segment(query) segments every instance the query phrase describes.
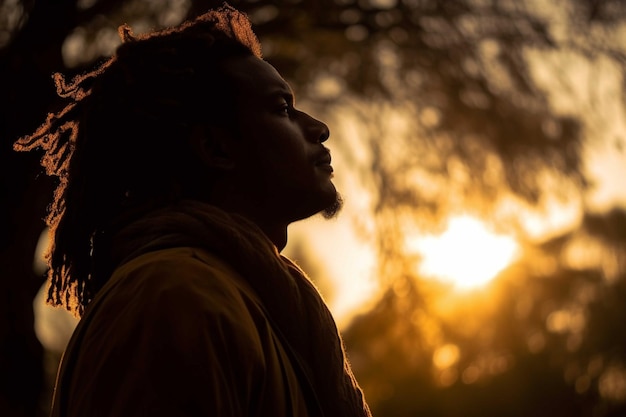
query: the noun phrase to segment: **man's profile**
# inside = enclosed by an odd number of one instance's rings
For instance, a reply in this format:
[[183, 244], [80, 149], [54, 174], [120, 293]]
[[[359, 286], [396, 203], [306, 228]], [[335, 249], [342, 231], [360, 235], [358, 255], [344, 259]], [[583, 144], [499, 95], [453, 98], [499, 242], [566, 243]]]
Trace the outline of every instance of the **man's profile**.
[[294, 107], [293, 91], [276, 70], [262, 58], [261, 48], [246, 16], [227, 4], [178, 26], [136, 37], [126, 25], [119, 28], [123, 42], [112, 58], [68, 82], [62, 75], [55, 75], [59, 95], [70, 102], [59, 112], [50, 114], [39, 130], [16, 141], [15, 150], [43, 149], [42, 166], [59, 179], [47, 219], [52, 239], [47, 255], [50, 284], [48, 302], [74, 311], [81, 319], [64, 354], [56, 382], [52, 415], [67, 417], [112, 416], [371, 416], [349, 364], [335, 322], [316, 288], [297, 265], [279, 253], [287, 243], [287, 229], [290, 223], [321, 213], [330, 218], [340, 207], [340, 198], [332, 182], [331, 156], [324, 143], [329, 137], [328, 126]]

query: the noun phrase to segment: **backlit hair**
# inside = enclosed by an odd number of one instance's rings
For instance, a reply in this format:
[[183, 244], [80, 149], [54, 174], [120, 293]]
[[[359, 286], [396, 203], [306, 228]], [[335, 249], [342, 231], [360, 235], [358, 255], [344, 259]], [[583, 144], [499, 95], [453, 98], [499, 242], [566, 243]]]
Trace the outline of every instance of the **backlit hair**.
[[144, 212], [192, 195], [200, 170], [186, 141], [193, 129], [202, 124], [227, 124], [233, 121], [234, 104], [228, 81], [220, 68], [220, 62], [231, 57], [251, 55], [261, 58], [261, 47], [246, 15], [225, 4], [179, 26], [135, 36], [127, 24], [118, 28], [122, 42], [115, 54], [88, 72], [68, 80], [61, 74], [54, 74], [58, 95], [68, 101], [64, 108], [48, 115], [46, 120], [35, 132], [16, 141], [13, 148], [18, 151], [43, 150], [41, 162], [47, 174], [59, 178], [47, 218], [51, 240], [46, 256], [50, 283], [48, 303], [60, 305], [80, 316], [109, 275], [96, 273], [94, 243], [96, 235], [106, 230], [125, 213]]

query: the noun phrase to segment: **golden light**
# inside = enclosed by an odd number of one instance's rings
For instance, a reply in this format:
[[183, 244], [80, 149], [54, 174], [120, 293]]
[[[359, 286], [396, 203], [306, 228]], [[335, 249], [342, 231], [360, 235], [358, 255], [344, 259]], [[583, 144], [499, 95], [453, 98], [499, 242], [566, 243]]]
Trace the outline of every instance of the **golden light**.
[[518, 249], [515, 239], [510, 236], [492, 233], [482, 221], [470, 216], [458, 216], [450, 219], [446, 230], [440, 235], [435, 236], [431, 235], [411, 239], [407, 244], [409, 250], [416, 251], [423, 257], [418, 270], [423, 276], [451, 283], [458, 289], [470, 289], [485, 285], [514, 260]]
[[433, 355], [433, 364], [439, 369], [445, 369], [449, 368], [457, 363], [460, 357], [460, 350], [457, 345], [451, 344], [446, 344], [436, 349]]

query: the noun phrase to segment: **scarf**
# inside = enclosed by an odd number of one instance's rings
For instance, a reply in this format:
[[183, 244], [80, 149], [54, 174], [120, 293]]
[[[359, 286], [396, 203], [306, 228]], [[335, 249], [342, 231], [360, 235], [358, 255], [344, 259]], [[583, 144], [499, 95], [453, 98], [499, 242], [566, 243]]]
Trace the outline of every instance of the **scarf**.
[[150, 251], [174, 247], [186, 246], [202, 248], [228, 263], [257, 293], [278, 334], [282, 334], [297, 356], [296, 360], [302, 365], [325, 417], [372, 417], [347, 359], [344, 346], [333, 318], [318, 290], [302, 270], [293, 262], [279, 253], [276, 247], [256, 225], [242, 216], [225, 212], [209, 204], [187, 200], [152, 212], [135, 221], [116, 233], [110, 243], [109, 269]]

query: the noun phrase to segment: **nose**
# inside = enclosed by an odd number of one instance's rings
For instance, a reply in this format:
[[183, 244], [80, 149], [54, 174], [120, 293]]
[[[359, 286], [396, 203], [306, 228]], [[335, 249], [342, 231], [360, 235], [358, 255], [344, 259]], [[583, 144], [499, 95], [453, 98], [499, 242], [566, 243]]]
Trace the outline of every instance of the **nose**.
[[314, 143], [323, 143], [329, 139], [330, 133], [328, 126], [324, 123], [317, 119], [303, 112], [306, 120], [305, 124], [306, 124], [305, 132], [307, 140]]
[[322, 143], [328, 140], [330, 136], [330, 131], [327, 125], [324, 123], [320, 121], [318, 121], [322, 126], [322, 131], [319, 137], [319, 143]]

